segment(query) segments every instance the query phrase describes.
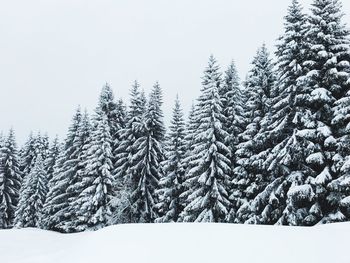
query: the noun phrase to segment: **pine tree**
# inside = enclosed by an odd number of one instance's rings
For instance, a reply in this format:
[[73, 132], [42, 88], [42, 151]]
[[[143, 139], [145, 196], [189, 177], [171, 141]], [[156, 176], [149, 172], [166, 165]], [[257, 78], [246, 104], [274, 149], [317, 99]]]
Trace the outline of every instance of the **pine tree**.
[[[113, 154], [118, 146], [120, 139], [119, 137], [120, 131], [125, 125], [124, 115], [125, 115], [123, 102], [120, 100], [116, 103], [113, 92], [110, 86], [106, 83], [101, 92], [98, 105], [96, 112], [99, 111], [103, 112], [103, 115], [107, 116], [107, 120], [109, 127], [110, 133], [112, 137], [113, 147], [112, 145]], [[99, 121], [95, 121], [96, 126]], [[94, 117], [98, 117], [101, 115], [97, 115]], [[114, 157], [113, 160], [114, 162]]]
[[3, 131], [0, 131], [0, 150], [4, 145], [4, 138]]
[[79, 158], [82, 146], [80, 142], [79, 134], [79, 130], [82, 120], [82, 114], [80, 108], [78, 108], [72, 119], [72, 123], [68, 131], [67, 137], [64, 144], [63, 149], [54, 168], [54, 172], [49, 183], [49, 189], [43, 210], [43, 216], [41, 224], [42, 228], [63, 232], [64, 230], [60, 224], [65, 220], [65, 213], [68, 206], [68, 201], [71, 196], [67, 192], [68, 187], [78, 180], [78, 170]]
[[131, 97], [129, 111], [127, 112], [125, 128], [121, 129], [120, 134], [120, 143], [115, 152], [115, 159], [116, 161], [114, 165], [115, 169], [114, 173], [116, 178], [117, 195], [113, 201], [114, 210], [113, 223], [123, 223], [132, 222], [131, 216], [130, 196], [132, 189], [131, 180], [134, 176], [132, 166], [132, 159], [137, 151], [137, 147], [135, 143], [141, 136], [143, 119], [143, 115], [145, 111], [143, 99], [145, 99], [139, 90], [139, 85], [137, 81], [135, 81], [132, 87], [130, 95]]
[[230, 145], [231, 152], [235, 152], [236, 146], [239, 142], [238, 139], [239, 135], [243, 132], [244, 128], [243, 103], [244, 103], [243, 98], [242, 91], [240, 87], [240, 82], [236, 68], [235, 63], [232, 61], [225, 73], [224, 80], [219, 90], [219, 94], [223, 105], [223, 112], [225, 119], [224, 125], [226, 130], [229, 134], [228, 140], [228, 144]]
[[85, 167], [82, 173], [81, 180], [78, 184], [78, 187], [81, 191], [77, 197], [72, 200], [71, 208], [74, 208], [74, 223], [76, 230], [81, 231], [89, 229], [98, 229], [107, 225], [111, 214], [110, 202], [114, 195], [114, 179], [112, 175], [113, 163], [112, 146], [113, 144], [108, 123], [108, 116], [102, 111], [97, 111], [95, 115], [100, 115], [94, 119], [96, 119], [97, 123], [95, 123], [96, 127], [92, 132], [91, 139], [86, 152]]
[[230, 198], [233, 203], [233, 209], [230, 213], [230, 217], [235, 219], [236, 222], [245, 222], [251, 215], [248, 209], [249, 203], [266, 185], [269, 179], [263, 176], [264, 170], [259, 159], [261, 158], [260, 153], [266, 153], [269, 149], [264, 133], [270, 118], [270, 111], [272, 94], [272, 90], [275, 84], [275, 79], [273, 65], [268, 50], [264, 44], [258, 51], [252, 62], [252, 68], [249, 73], [246, 80], [245, 85], [244, 95], [246, 99], [243, 116], [245, 117], [246, 126], [243, 132], [239, 137], [240, 142], [235, 148], [236, 167], [234, 169], [233, 185]]
[[192, 155], [194, 144], [195, 133], [199, 125], [199, 122], [197, 118], [197, 114], [199, 111], [197, 107], [196, 107], [193, 103], [189, 113], [189, 114], [186, 126], [186, 131], [184, 141], [185, 139], [185, 147], [186, 151], [182, 163], [182, 165], [186, 174], [187, 172], [189, 167], [189, 163], [192, 161], [194, 156]]
[[[332, 1], [328, 0], [318, 1], [315, 0], [312, 6], [312, 14], [310, 17], [310, 29], [307, 35], [310, 40], [309, 64], [307, 64], [309, 71], [305, 82], [314, 89], [311, 95], [313, 102], [318, 109], [314, 109], [317, 120], [326, 127], [331, 129], [333, 132], [322, 136], [320, 144], [323, 148], [325, 163], [317, 170], [317, 174], [323, 167], [323, 171], [329, 170], [329, 175], [325, 178], [320, 177], [324, 171], [318, 175], [313, 183], [316, 188], [318, 193], [317, 200], [321, 207], [323, 215], [323, 223], [342, 221], [348, 218], [349, 214], [346, 201], [349, 193], [346, 185], [348, 168], [347, 160], [350, 153], [349, 148], [350, 143], [349, 136], [349, 129], [350, 95], [349, 91], [350, 83], [349, 79], [350, 67], [350, 50], [349, 31], [342, 20], [343, 16], [341, 2], [336, 0]], [[332, 180], [332, 181], [327, 187], [326, 185]]]
[[45, 160], [45, 168], [48, 177], [47, 180], [50, 181], [52, 177], [54, 172], [54, 168], [58, 160], [61, 149], [61, 145], [57, 136], [56, 136], [51, 145], [49, 148], [49, 150], [47, 158]]
[[226, 142], [228, 135], [224, 128], [224, 118], [221, 99], [220, 100], [219, 91], [221, 83], [221, 77], [217, 63], [214, 57], [210, 56], [208, 66], [205, 70], [202, 85], [201, 95], [198, 100], [198, 107], [197, 120], [201, 120], [194, 137], [195, 143], [193, 154], [194, 158], [189, 164], [189, 169], [185, 179], [185, 187], [189, 189], [180, 196], [186, 197], [185, 207], [180, 216], [179, 221], [188, 222], [223, 222], [226, 220], [231, 204], [228, 198], [229, 184], [231, 172], [231, 164], [230, 160], [231, 154], [230, 150]]
[[37, 157], [40, 154], [44, 161], [48, 157], [49, 151], [49, 138], [47, 134], [43, 135], [42, 136], [40, 132], [37, 134], [36, 141], [36, 153]]
[[79, 212], [80, 206], [76, 201], [81, 193], [85, 190], [86, 186], [84, 183], [84, 178], [88, 161], [88, 152], [90, 147], [93, 140], [92, 135], [92, 129], [89, 116], [87, 112], [85, 111], [78, 126], [77, 131], [76, 137], [73, 143], [73, 146], [76, 150], [75, 154], [71, 156], [75, 159], [70, 159], [68, 162], [68, 167], [64, 164], [62, 168], [67, 167], [70, 169], [70, 178], [65, 192], [67, 200], [67, 204], [65, 206], [61, 211], [57, 213], [63, 215], [57, 227], [64, 232], [73, 232], [80, 231], [80, 221], [76, 219]]
[[310, 216], [305, 219], [306, 223], [311, 225], [317, 223], [321, 217], [326, 217], [334, 211], [335, 207], [329, 199], [327, 185], [333, 179], [337, 177], [335, 172], [332, 168], [332, 160], [336, 150], [335, 135], [337, 127], [333, 130], [332, 123], [335, 101], [343, 96], [348, 87], [345, 83], [348, 79], [349, 64], [348, 60], [349, 48], [348, 33], [341, 21], [342, 16], [340, 3], [336, 0], [315, 0], [312, 6], [309, 18], [309, 29], [304, 36], [308, 39], [307, 60], [304, 65], [308, 71], [301, 80], [307, 92], [308, 98], [308, 105], [310, 109], [310, 117], [305, 121], [305, 126], [308, 130], [308, 135], [303, 137], [310, 141], [309, 153], [306, 159], [308, 167], [311, 171], [308, 175], [310, 176], [309, 183], [315, 191], [314, 206], [319, 207], [317, 216]]
[[19, 167], [19, 160], [15, 138], [14, 131], [11, 129], [7, 138], [3, 140], [1, 144], [0, 155], [0, 228], [10, 228], [13, 224], [15, 212], [15, 208], [17, 205], [21, 183], [21, 173]]
[[31, 172], [30, 171], [33, 166], [35, 162], [36, 154], [36, 140], [33, 134], [34, 133], [30, 133], [29, 137], [24, 146], [21, 150], [20, 157], [20, 167], [22, 174], [23, 178], [24, 177]]
[[[220, 97], [223, 104], [224, 124], [224, 128], [229, 135], [227, 139], [227, 143], [229, 147], [232, 154], [231, 161], [232, 169], [237, 166], [238, 159], [234, 153], [236, 152], [238, 144], [240, 143], [240, 136], [245, 128], [244, 103], [244, 97], [240, 86], [240, 82], [236, 68], [235, 63], [232, 61], [225, 73], [223, 84], [219, 90]], [[235, 213], [235, 209], [231, 209], [228, 221], [234, 221]]]
[[47, 180], [47, 176], [44, 165], [44, 162], [40, 154], [38, 156], [32, 169], [28, 176], [24, 180], [20, 197], [18, 205], [16, 212], [15, 225], [18, 227], [38, 227], [41, 216], [42, 209], [48, 189], [47, 188], [48, 183]]
[[163, 122], [163, 114], [161, 109], [162, 101], [161, 90], [159, 85], [157, 82], [153, 88], [150, 96], [144, 118], [144, 122], [141, 128], [141, 136], [135, 141], [136, 152], [132, 157], [131, 176], [128, 180], [127, 184], [130, 185], [130, 197], [131, 209], [130, 214], [132, 222], [153, 222], [158, 216], [155, 206], [157, 201], [157, 197], [155, 192], [158, 188], [159, 180], [162, 176], [162, 170], [159, 164], [164, 160], [163, 145], [163, 141], [165, 130]]
[[[250, 203], [250, 207], [244, 206], [246, 213], [254, 214], [249, 220], [250, 223], [256, 223], [273, 224], [277, 222], [284, 224], [294, 224], [303, 217], [310, 207], [310, 198], [311, 200], [314, 192], [309, 192], [311, 196], [301, 197], [308, 192], [300, 193], [303, 190], [310, 190], [309, 186], [302, 186], [305, 182], [307, 171], [304, 155], [308, 153], [303, 147], [308, 143], [303, 141], [300, 135], [302, 130], [304, 129], [300, 119], [301, 116], [307, 116], [308, 110], [305, 100], [305, 91], [298, 81], [299, 77], [304, 74], [303, 65], [305, 58], [306, 44], [304, 36], [307, 29], [306, 17], [303, 13], [301, 5], [295, 0], [293, 0], [291, 5], [285, 18], [285, 31], [283, 35], [279, 40], [276, 53], [277, 59], [277, 72], [278, 80], [272, 92], [272, 103], [269, 118], [264, 126], [266, 127], [260, 137], [265, 137], [265, 144], [269, 146], [269, 151], [260, 153], [261, 165], [268, 176], [267, 181], [269, 185], [257, 195], [255, 199]], [[300, 194], [296, 199], [295, 193]]]
[[158, 210], [162, 216], [155, 221], [159, 222], [176, 222], [180, 213], [182, 210], [182, 204], [180, 198], [180, 196], [183, 190], [182, 185], [184, 177], [184, 173], [183, 160], [185, 152], [185, 124], [182, 111], [178, 97], [177, 96], [173, 111], [173, 115], [166, 142], [166, 160], [162, 165], [164, 168], [164, 177], [161, 178], [160, 183], [160, 189], [158, 192], [160, 201], [157, 205]]
[[[126, 124], [127, 116], [127, 108], [123, 100], [122, 99], [118, 99], [117, 103], [117, 107], [116, 109], [118, 118], [120, 125], [121, 128], [124, 128]], [[116, 133], [119, 134], [119, 132]]]

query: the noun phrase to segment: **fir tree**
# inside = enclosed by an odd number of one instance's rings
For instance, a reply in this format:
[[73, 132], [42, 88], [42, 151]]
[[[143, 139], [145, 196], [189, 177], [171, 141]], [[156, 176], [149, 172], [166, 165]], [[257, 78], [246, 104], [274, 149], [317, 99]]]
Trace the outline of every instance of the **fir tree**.
[[30, 133], [29, 137], [24, 146], [21, 150], [20, 157], [20, 167], [22, 174], [23, 177], [29, 173], [35, 162], [36, 154], [36, 140], [33, 134], [34, 133]]
[[61, 145], [57, 136], [56, 136], [51, 145], [49, 149], [48, 155], [45, 161], [45, 169], [47, 173], [47, 180], [50, 181], [53, 175], [54, 171], [55, 164], [56, 164], [59, 157], [59, 154], [61, 150]]
[[156, 220], [158, 222], [176, 222], [180, 213], [182, 210], [182, 204], [180, 198], [180, 196], [183, 190], [182, 186], [184, 175], [183, 159], [185, 151], [185, 124], [182, 111], [178, 97], [177, 97], [173, 111], [173, 115], [166, 142], [166, 160], [162, 165], [164, 168], [164, 177], [161, 178], [160, 183], [160, 189], [158, 192], [160, 201], [157, 205], [158, 210], [162, 216]]
[[146, 112], [144, 117], [144, 121], [141, 127], [141, 135], [135, 142], [136, 148], [136, 152], [132, 157], [131, 177], [129, 178], [127, 184], [130, 185], [130, 199], [131, 209], [130, 213], [132, 222], [153, 222], [158, 216], [155, 206], [157, 201], [157, 197], [155, 192], [158, 188], [159, 180], [162, 175], [162, 171], [160, 164], [164, 159], [164, 155], [162, 147], [165, 129], [163, 122], [163, 114], [161, 109], [162, 101], [161, 90], [159, 85], [157, 82], [154, 86], [149, 99]]
[[[126, 124], [127, 116], [127, 108], [123, 100], [121, 99], [120, 98], [117, 102], [117, 107], [116, 109], [118, 118], [120, 125], [121, 128], [124, 128]], [[119, 134], [118, 131], [117, 134]]]
[[185, 147], [186, 151], [184, 155], [183, 162], [182, 166], [183, 166], [185, 173], [187, 173], [189, 165], [194, 156], [193, 157], [192, 153], [194, 149], [194, 143], [195, 133], [199, 125], [199, 122], [197, 118], [198, 109], [193, 103], [188, 117], [188, 118], [186, 126], [186, 131], [184, 141], [185, 139]]
[[68, 199], [72, 197], [67, 192], [68, 187], [78, 180], [78, 164], [82, 146], [80, 142], [79, 133], [79, 129], [82, 119], [82, 114], [79, 107], [73, 117], [71, 126], [69, 128], [62, 151], [54, 168], [54, 172], [49, 184], [49, 189], [43, 210], [44, 215], [41, 224], [42, 228], [59, 231], [64, 231], [63, 227], [59, 225], [65, 220], [65, 213], [68, 206]]
[[16, 212], [15, 225], [18, 227], [38, 227], [41, 216], [42, 209], [45, 199], [47, 192], [47, 176], [44, 165], [44, 162], [40, 154], [38, 156], [35, 163], [31, 171], [24, 181], [18, 205]]
[[230, 160], [231, 154], [230, 150], [226, 142], [228, 135], [223, 126], [225, 120], [223, 115], [222, 104], [219, 94], [221, 79], [218, 66], [214, 57], [210, 56], [209, 63], [204, 73], [202, 85], [201, 95], [198, 101], [198, 108], [197, 119], [200, 123], [194, 134], [195, 145], [192, 153], [194, 158], [189, 164], [188, 174], [186, 176], [185, 187], [189, 189], [182, 194], [182, 197], [186, 197], [185, 207], [183, 211], [180, 215], [180, 221], [187, 222], [225, 222], [231, 205], [228, 199], [229, 184], [231, 171], [231, 164]]
[[76, 201], [81, 193], [85, 190], [86, 186], [83, 182], [88, 162], [88, 152], [93, 141], [92, 134], [92, 129], [89, 116], [87, 112], [85, 111], [78, 126], [77, 131], [76, 137], [73, 143], [73, 147], [77, 150], [73, 156], [71, 156], [75, 158], [68, 161], [69, 165], [67, 166], [64, 163], [63, 168], [68, 167], [70, 170], [70, 178], [65, 192], [67, 200], [67, 204], [65, 206], [58, 214], [62, 214], [61, 220], [57, 226], [59, 228], [64, 232], [75, 232], [81, 230], [79, 225], [81, 222], [77, 219], [77, 215], [79, 212], [80, 207], [78, 202]]
[[244, 104], [242, 91], [240, 87], [240, 82], [236, 68], [235, 63], [232, 61], [225, 73], [224, 80], [219, 90], [219, 94], [223, 105], [223, 112], [225, 119], [224, 125], [226, 130], [229, 134], [228, 140], [228, 144], [230, 145], [231, 152], [234, 152], [239, 141], [238, 140], [239, 135], [243, 132], [244, 129], [243, 102]]
[[[312, 6], [312, 14], [310, 17], [310, 30], [307, 35], [310, 40], [309, 64], [307, 64], [309, 71], [306, 80], [308, 86], [315, 88], [312, 94], [312, 102], [318, 107], [314, 111], [318, 121], [331, 128], [332, 132], [321, 137], [321, 146], [323, 142], [323, 148], [325, 163], [317, 170], [318, 174], [322, 168], [330, 170], [328, 178], [321, 178], [321, 173], [317, 177], [313, 183], [318, 191], [318, 198], [324, 217], [322, 223], [341, 221], [345, 220], [349, 215], [344, 198], [346, 198], [348, 193], [346, 185], [347, 171], [347, 160], [350, 153], [349, 148], [350, 143], [349, 136], [349, 128], [350, 96], [349, 91], [350, 83], [349, 79], [350, 67], [350, 51], [349, 32], [342, 19], [343, 16], [341, 2], [336, 0], [332, 1], [328, 0], [318, 1], [315, 0]], [[326, 184], [333, 180], [327, 187]]]
[[43, 135], [42, 136], [40, 132], [37, 134], [36, 141], [36, 156], [41, 155], [41, 156], [45, 161], [48, 156], [49, 152], [49, 138], [47, 134]]
[[311, 153], [305, 158], [309, 168], [313, 171], [308, 174], [312, 177], [309, 180], [315, 192], [314, 205], [320, 207], [318, 217], [308, 218], [307, 224], [313, 224], [317, 223], [320, 217], [333, 217], [333, 213], [336, 209], [336, 203], [328, 194], [327, 184], [337, 177], [337, 173], [332, 165], [336, 150], [336, 141], [334, 136], [337, 136], [339, 125], [332, 126], [332, 120], [334, 117], [334, 106], [337, 99], [341, 99], [348, 90], [349, 62], [349, 47], [348, 32], [345, 28], [341, 20], [342, 16], [341, 10], [341, 6], [338, 0], [315, 0], [312, 5], [311, 14], [309, 17], [309, 29], [306, 34], [309, 45], [307, 51], [307, 60], [304, 65], [308, 71], [302, 79], [303, 84], [308, 93], [308, 104], [311, 113], [310, 118], [306, 120], [305, 126], [309, 129], [307, 138], [310, 142]]
[[261, 158], [260, 153], [269, 150], [267, 141], [264, 133], [270, 118], [270, 112], [272, 92], [275, 82], [273, 66], [269, 53], [264, 44], [258, 51], [252, 63], [252, 68], [247, 77], [245, 84], [245, 104], [243, 116], [245, 117], [246, 126], [243, 132], [239, 137], [240, 142], [235, 148], [236, 167], [234, 169], [234, 174], [233, 185], [230, 198], [233, 203], [233, 209], [230, 214], [234, 218], [236, 222], [243, 222], [252, 215], [247, 211], [247, 206], [252, 199], [265, 187], [269, 179], [265, 178], [263, 174], [264, 170], [259, 159]]
[[[99, 100], [98, 105], [96, 112], [99, 111], [103, 112], [102, 116], [107, 116], [107, 120], [109, 127], [110, 133], [112, 137], [113, 146], [112, 147], [112, 155], [118, 146], [120, 139], [119, 137], [120, 131], [124, 126], [125, 122], [124, 115], [125, 115], [123, 102], [120, 100], [116, 103], [113, 92], [110, 86], [107, 83], [102, 89]], [[97, 119], [94, 124], [97, 125], [98, 121]], [[99, 117], [99, 114], [94, 117]]]
[[114, 210], [113, 223], [121, 223], [132, 222], [131, 216], [130, 196], [132, 190], [131, 179], [138, 175], [133, 174], [134, 170], [132, 169], [132, 159], [137, 151], [137, 145], [134, 143], [141, 137], [144, 109], [144, 99], [139, 90], [139, 85], [137, 81], [135, 81], [132, 87], [130, 95], [131, 96], [130, 105], [126, 118], [126, 125], [120, 132], [120, 143], [115, 152], [115, 159], [116, 161], [114, 165], [115, 169], [114, 173], [116, 177], [117, 196], [113, 201]]
[[21, 173], [19, 167], [19, 161], [15, 139], [14, 131], [11, 129], [7, 138], [2, 140], [0, 152], [0, 228], [10, 228], [13, 224], [15, 213], [15, 209], [17, 205], [21, 183]]
[[[304, 128], [300, 116], [307, 116], [308, 112], [307, 104], [305, 100], [305, 90], [299, 83], [299, 79], [305, 72], [303, 65], [305, 60], [306, 44], [304, 35], [307, 28], [306, 17], [303, 13], [301, 5], [295, 0], [293, 0], [291, 5], [285, 18], [285, 31], [283, 35], [279, 40], [276, 53], [277, 59], [277, 72], [278, 79], [273, 91], [273, 95], [271, 109], [266, 129], [261, 134], [260, 138], [265, 137], [265, 144], [268, 144], [270, 150], [261, 154], [262, 163], [261, 165], [269, 177], [266, 181], [270, 184], [260, 193], [256, 197], [250, 204], [250, 212], [255, 215], [248, 221], [251, 223], [258, 223], [273, 224], [277, 222], [284, 224], [293, 224], [305, 215], [305, 211], [308, 211], [313, 194], [302, 198], [301, 190], [310, 190], [309, 186], [304, 186], [308, 171], [305, 161], [305, 155], [309, 151], [302, 148], [308, 143], [302, 139], [301, 134]], [[296, 192], [301, 194], [298, 198], [294, 197]], [[247, 210], [247, 206], [243, 207]]]
[[77, 197], [72, 200], [71, 208], [72, 206], [74, 211], [75, 224], [76, 230], [81, 231], [89, 229], [97, 229], [106, 226], [111, 215], [111, 211], [110, 202], [114, 195], [113, 191], [114, 181], [112, 174], [113, 164], [112, 145], [113, 145], [108, 123], [108, 117], [103, 111], [97, 111], [96, 115], [101, 115], [96, 118], [97, 119], [96, 128], [92, 131], [91, 138], [86, 154], [85, 167], [83, 171], [81, 180], [78, 184], [78, 187], [81, 191]]

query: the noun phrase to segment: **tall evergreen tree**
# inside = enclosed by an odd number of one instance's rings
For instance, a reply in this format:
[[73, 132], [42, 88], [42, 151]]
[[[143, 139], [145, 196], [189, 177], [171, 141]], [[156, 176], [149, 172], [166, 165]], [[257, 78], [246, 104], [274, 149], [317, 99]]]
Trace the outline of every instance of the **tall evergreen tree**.
[[81, 191], [77, 197], [72, 199], [72, 203], [71, 206], [74, 212], [74, 220], [75, 230], [81, 231], [89, 229], [98, 229], [107, 225], [111, 214], [110, 202], [114, 195], [113, 189], [114, 183], [114, 179], [112, 175], [113, 165], [112, 145], [113, 144], [108, 123], [108, 117], [103, 111], [97, 111], [95, 115], [101, 115], [96, 118], [97, 121], [96, 126], [91, 135], [91, 139], [87, 149], [86, 155], [85, 166], [81, 176], [81, 180], [76, 187]]
[[65, 192], [67, 200], [67, 204], [65, 206], [58, 214], [63, 215], [58, 225], [57, 226], [64, 232], [75, 232], [80, 230], [79, 226], [80, 222], [77, 218], [77, 215], [79, 212], [80, 207], [78, 202], [76, 201], [81, 193], [85, 190], [86, 186], [83, 181], [85, 176], [86, 169], [88, 162], [88, 152], [90, 147], [93, 140], [92, 135], [92, 129], [89, 116], [87, 112], [85, 111], [78, 126], [77, 131], [76, 137], [74, 141], [73, 146], [76, 150], [74, 158], [69, 160], [70, 165], [75, 165], [73, 166], [68, 166], [70, 170], [70, 178]]
[[185, 207], [183, 211], [180, 215], [180, 221], [187, 222], [225, 222], [230, 208], [230, 202], [228, 198], [229, 185], [231, 170], [231, 164], [230, 160], [231, 154], [230, 150], [226, 142], [228, 135], [223, 126], [224, 122], [224, 118], [221, 99], [220, 100], [219, 91], [221, 83], [221, 75], [215, 58], [212, 55], [209, 59], [209, 64], [205, 70], [202, 85], [201, 95], [198, 100], [198, 113], [197, 117], [200, 123], [195, 132], [195, 145], [192, 154], [196, 157], [190, 163], [189, 169], [185, 179], [185, 184], [188, 190], [183, 193], [181, 197], [186, 197]]
[[172, 120], [169, 129], [169, 133], [166, 138], [166, 159], [162, 165], [164, 168], [164, 177], [161, 178], [160, 183], [160, 188], [158, 192], [160, 202], [156, 205], [161, 215], [161, 217], [157, 219], [157, 222], [176, 222], [180, 213], [182, 210], [182, 204], [180, 198], [180, 196], [183, 190], [182, 185], [184, 177], [184, 173], [183, 160], [185, 152], [185, 124], [182, 111], [178, 97], [177, 96], [175, 103]]
[[[276, 53], [277, 59], [277, 83], [274, 88], [270, 115], [266, 125], [267, 127], [261, 135], [266, 138], [265, 142], [271, 150], [260, 155], [262, 161], [261, 165], [269, 176], [268, 181], [269, 185], [260, 193], [256, 197], [250, 204], [250, 212], [255, 215], [250, 219], [249, 223], [258, 223], [273, 224], [277, 222], [284, 224], [293, 224], [306, 214], [304, 213], [310, 208], [310, 203], [313, 193], [308, 186], [304, 186], [308, 171], [304, 155], [308, 151], [303, 148], [307, 143], [303, 140], [301, 135], [304, 127], [300, 117], [307, 116], [308, 112], [305, 90], [299, 83], [299, 79], [305, 72], [303, 64], [305, 60], [306, 46], [305, 37], [305, 32], [307, 29], [306, 17], [303, 12], [302, 8], [298, 1], [294, 0], [288, 9], [288, 13], [285, 19], [285, 31], [283, 35], [279, 40]], [[301, 193], [299, 200], [295, 198], [295, 193]], [[305, 197], [300, 197], [305, 194]]]
[[[313, 111], [318, 124], [318, 131], [316, 135], [317, 139], [315, 143], [319, 143], [323, 157], [323, 162], [315, 167], [315, 171], [317, 176], [312, 183], [317, 190], [317, 201], [320, 205], [324, 218], [322, 222], [344, 221], [349, 214], [343, 200], [347, 195], [346, 185], [347, 169], [346, 160], [350, 152], [349, 149], [350, 142], [349, 137], [349, 114], [350, 96], [349, 91], [350, 83], [349, 79], [350, 67], [350, 51], [349, 32], [342, 19], [343, 16], [341, 2], [337, 0], [315, 0], [312, 6], [312, 13], [309, 19], [310, 29], [307, 34], [310, 42], [309, 59], [307, 66], [309, 71], [304, 82], [312, 89], [311, 99], [314, 106]], [[327, 188], [327, 185], [332, 179], [333, 181]], [[322, 132], [322, 129], [328, 133]], [[328, 132], [329, 128], [332, 132]]]
[[243, 132], [240, 136], [240, 142], [236, 147], [235, 156], [237, 160], [234, 170], [234, 174], [232, 190], [230, 198], [233, 203], [233, 210], [230, 215], [238, 222], [243, 222], [249, 218], [251, 214], [247, 209], [250, 201], [265, 187], [269, 179], [265, 177], [259, 160], [261, 157], [259, 154], [264, 151], [268, 151], [268, 145], [264, 133], [270, 118], [270, 111], [272, 94], [272, 90], [275, 84], [275, 77], [272, 62], [268, 50], [264, 44], [258, 51], [252, 62], [252, 69], [250, 70], [245, 83], [245, 104], [243, 116], [246, 118], [246, 126]]
[[19, 160], [15, 138], [14, 131], [11, 129], [7, 138], [2, 140], [0, 152], [0, 228], [10, 228], [13, 224], [15, 213], [15, 209], [17, 205], [18, 201], [21, 184], [21, 173], [19, 167]]
[[[109, 131], [112, 137], [113, 146], [112, 147], [112, 155], [118, 146], [120, 139], [119, 137], [120, 131], [124, 126], [125, 123], [124, 116], [125, 115], [124, 108], [122, 101], [116, 102], [114, 96], [113, 92], [109, 84], [105, 84], [102, 89], [99, 100], [98, 105], [96, 112], [100, 111], [104, 114], [98, 114], [94, 116], [97, 117], [107, 116], [107, 120], [109, 127]], [[101, 120], [96, 120], [94, 125], [98, 125], [96, 124]]]
[[44, 162], [41, 156], [42, 155], [38, 155], [34, 165], [28, 176], [25, 178], [18, 205], [16, 212], [15, 225], [18, 227], [38, 227], [40, 221], [42, 209], [45, 199], [47, 192], [47, 176], [44, 165]]
[[46, 229], [54, 230], [63, 232], [65, 230], [60, 225], [65, 219], [65, 213], [68, 206], [68, 200], [72, 197], [67, 191], [68, 187], [75, 183], [78, 179], [78, 170], [80, 161], [79, 157], [81, 153], [82, 146], [80, 142], [79, 134], [79, 130], [82, 120], [82, 114], [79, 107], [73, 117], [71, 126], [69, 128], [62, 151], [54, 168], [54, 172], [49, 184], [49, 189], [43, 210], [43, 216], [41, 226]]
[[163, 114], [161, 109], [162, 101], [161, 90], [159, 85], [157, 82], [153, 88], [148, 102], [147, 109], [144, 117], [144, 121], [141, 127], [141, 136], [135, 141], [136, 149], [136, 153], [132, 158], [131, 177], [127, 183], [130, 185], [131, 192], [130, 197], [132, 222], [153, 222], [158, 216], [155, 206], [157, 201], [157, 197], [155, 192], [158, 188], [159, 180], [162, 175], [162, 171], [160, 164], [164, 159], [163, 146], [163, 142], [165, 130], [163, 120]]
[[135, 81], [131, 89], [130, 97], [131, 97], [129, 110], [127, 112], [125, 128], [121, 129], [120, 134], [120, 143], [115, 152], [115, 159], [116, 161], [114, 165], [115, 169], [114, 173], [116, 178], [116, 187], [117, 194], [113, 201], [114, 210], [114, 216], [113, 223], [121, 223], [132, 222], [130, 200], [129, 202], [130, 196], [132, 190], [131, 179], [138, 175], [133, 174], [134, 170], [132, 169], [132, 159], [137, 151], [137, 145], [134, 143], [141, 137], [142, 133], [143, 116], [145, 112], [143, 98], [139, 90], [139, 83]]
[[312, 5], [311, 14], [309, 17], [309, 29], [306, 34], [309, 45], [307, 51], [307, 60], [304, 65], [308, 71], [302, 79], [303, 84], [308, 93], [308, 105], [310, 109], [310, 115], [305, 122], [305, 126], [308, 130], [307, 135], [303, 137], [309, 141], [309, 153], [306, 159], [308, 167], [311, 171], [307, 174], [310, 176], [309, 183], [315, 191], [314, 206], [318, 207], [319, 213], [315, 216], [310, 216], [306, 218], [307, 224], [313, 224], [317, 223], [320, 217], [324, 217], [333, 212], [336, 206], [328, 196], [327, 184], [333, 179], [337, 177], [332, 168], [332, 160], [336, 150], [335, 138], [337, 127], [333, 130], [332, 121], [334, 112], [333, 107], [336, 100], [341, 98], [348, 89], [348, 80], [349, 64], [348, 60], [349, 48], [348, 33], [341, 21], [341, 6], [338, 0], [315, 0]]
[[185, 173], [187, 173], [189, 165], [194, 156], [192, 154], [194, 146], [194, 143], [195, 133], [199, 125], [199, 122], [197, 118], [197, 113], [199, 112], [198, 107], [197, 107], [193, 104], [192, 104], [186, 125], [186, 131], [184, 141], [185, 139], [185, 147], [186, 151], [184, 155], [183, 162], [182, 166], [184, 167]]
[[232, 61], [225, 73], [224, 80], [219, 90], [219, 94], [223, 105], [223, 112], [225, 119], [224, 125], [226, 130], [229, 134], [228, 140], [228, 144], [230, 145], [231, 152], [235, 153], [236, 146], [239, 142], [238, 138], [244, 129], [243, 102], [244, 104], [242, 91], [240, 87], [240, 82], [236, 68], [235, 63]]

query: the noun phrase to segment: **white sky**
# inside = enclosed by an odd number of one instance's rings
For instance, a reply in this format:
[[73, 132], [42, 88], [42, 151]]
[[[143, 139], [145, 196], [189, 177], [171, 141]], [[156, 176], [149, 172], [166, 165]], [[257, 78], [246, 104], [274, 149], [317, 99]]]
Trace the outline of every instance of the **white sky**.
[[[273, 51], [275, 40], [282, 32], [283, 17], [291, 0], [175, 0], [170, 1], [162, 0], [28, 0], [0, 0], [0, 130], [7, 131], [11, 126], [15, 128], [19, 142], [23, 143], [31, 130], [46, 132], [52, 137], [58, 134], [61, 138], [65, 135], [73, 113], [78, 104], [88, 108], [90, 112], [95, 108], [101, 87], [106, 82], [110, 83], [117, 97], [121, 97], [127, 100], [131, 84], [136, 78], [145, 90], [149, 91], [155, 81], [159, 81], [164, 92], [164, 113], [169, 119], [175, 97], [178, 92], [187, 113], [192, 101], [199, 93], [202, 73], [210, 54], [214, 54], [224, 70], [231, 60], [235, 60], [241, 77], [245, 76], [257, 48], [264, 42]], [[343, 0], [345, 20], [350, 26], [350, 1]], [[307, 8], [311, 0], [300, 0]]]

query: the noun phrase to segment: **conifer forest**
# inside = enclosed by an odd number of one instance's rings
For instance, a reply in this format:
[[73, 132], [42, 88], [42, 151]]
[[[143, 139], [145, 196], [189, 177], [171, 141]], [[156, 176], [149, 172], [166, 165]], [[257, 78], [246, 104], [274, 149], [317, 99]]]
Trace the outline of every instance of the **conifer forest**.
[[16, 144], [15, 130], [3, 131], [0, 136], [0, 229], [33, 227], [67, 233], [95, 230], [114, 224], [137, 223], [198, 222], [309, 226], [350, 220], [350, 33], [344, 22], [342, 6], [340, 0], [314, 0], [309, 11], [297, 0], [292, 0], [284, 19], [284, 30], [276, 42], [276, 52], [270, 52], [264, 44], [252, 56], [250, 69], [244, 80], [240, 79], [234, 62], [222, 67], [212, 54], [203, 72], [200, 96], [195, 99], [190, 112], [184, 112], [181, 105], [181, 94], [175, 99], [170, 124], [165, 126], [161, 83], [156, 82], [149, 94], [145, 94], [142, 86], [136, 81], [131, 85], [129, 98], [127, 102], [113, 95], [119, 93], [107, 84], [103, 86], [94, 112], [88, 112], [80, 107], [74, 112], [65, 139], [50, 138], [43, 133], [31, 133], [23, 146]]

